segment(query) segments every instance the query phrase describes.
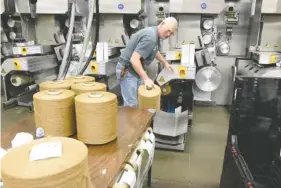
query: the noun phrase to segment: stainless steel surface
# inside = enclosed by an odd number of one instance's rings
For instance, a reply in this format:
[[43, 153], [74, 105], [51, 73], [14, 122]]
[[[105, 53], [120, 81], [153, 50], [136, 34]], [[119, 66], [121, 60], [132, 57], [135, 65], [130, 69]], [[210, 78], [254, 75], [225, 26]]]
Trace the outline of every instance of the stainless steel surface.
[[261, 38], [260, 51], [281, 51], [281, 32], [280, 34], [281, 28], [281, 15], [264, 15], [263, 22], [263, 27], [262, 34]]
[[52, 52], [52, 50], [53, 50], [51, 46], [45, 46], [37, 45], [27, 46], [23, 45], [25, 46], [19, 46], [13, 47], [13, 55], [29, 55], [44, 54]]
[[200, 22], [201, 20], [201, 16], [199, 15], [183, 15], [181, 14], [177, 16], [178, 20], [178, 30], [175, 36], [171, 37], [170, 42], [170, 48], [180, 48], [183, 43], [186, 43], [195, 42], [196, 46], [196, 48], [199, 48], [200, 46], [198, 39], [198, 36], [201, 36], [201, 32], [200, 28], [201, 28]]
[[[45, 55], [41, 56], [34, 56], [15, 58], [9, 58], [4, 61], [1, 68], [2, 68], [2, 76], [4, 76], [11, 72], [12, 71], [27, 71], [32, 72], [43, 71], [47, 69], [53, 69], [57, 67], [57, 63], [56, 56], [54, 55]], [[4, 74], [3, 70], [4, 68], [5, 72]]]
[[[216, 37], [217, 41], [217, 43], [220, 41], [226, 41], [227, 38], [230, 38], [229, 42], [230, 50], [229, 55], [232, 56], [246, 56], [247, 41], [249, 29], [250, 17], [251, 4], [251, 0], [240, 0], [239, 2], [235, 4], [236, 10], [238, 11], [239, 15], [239, 21], [236, 25], [226, 24], [225, 21], [225, 16], [223, 13], [219, 15], [215, 19], [215, 25], [217, 28], [217, 33], [221, 32], [223, 36]], [[227, 33], [227, 27], [231, 27], [232, 29], [232, 34], [230, 37]]]
[[100, 26], [100, 33], [99, 42], [108, 42], [108, 45], [114, 47], [123, 47], [125, 46], [122, 40], [121, 36], [123, 35], [126, 36], [123, 24], [123, 15], [101, 15]]
[[274, 66], [266, 67], [266, 68], [258, 66], [252, 62], [249, 62], [241, 66], [239, 66], [239, 70], [238, 74], [244, 76], [258, 77], [275, 78], [281, 78], [281, 68], [273, 65]]
[[216, 67], [212, 66], [207, 66], [198, 70], [195, 78], [195, 82], [199, 89], [203, 90], [201, 91], [209, 92], [213, 91], [218, 88], [221, 82], [221, 74]]
[[235, 64], [235, 58], [231, 57], [223, 56], [219, 57], [217, 57], [216, 62], [217, 67], [221, 73], [222, 80], [220, 85], [215, 91], [211, 92], [211, 100], [215, 102], [218, 105], [226, 105], [231, 104], [232, 100], [233, 82], [232, 71], [231, 67]]
[[254, 8], [254, 15], [251, 16], [250, 21], [248, 37], [247, 42], [247, 47], [254, 46], [252, 47], [256, 47], [258, 45], [260, 24], [261, 18], [261, 14], [262, 0], [256, 0], [251, 2], [254, 4], [256, 2], [255, 6], [253, 6]]
[[53, 45], [57, 44], [57, 41], [55, 39], [54, 35], [58, 33], [60, 30], [60, 28], [59, 21], [55, 19], [55, 15], [38, 15], [37, 18], [37, 23], [35, 26], [36, 36], [36, 40], [38, 44], [45, 45]]
[[218, 14], [221, 12], [225, 5], [224, 0], [206, 0], [202, 1], [186, 0], [170, 0], [170, 12], [173, 13], [192, 13], [211, 14]]
[[[39, 14], [64, 14], [67, 12], [68, 8], [68, 0], [38, 0], [36, 4], [36, 13]], [[16, 6], [16, 12], [19, 13], [30, 13], [30, 9], [29, 2], [28, 0], [15, 0]]]
[[281, 0], [263, 0], [262, 7], [262, 13], [272, 14], [273, 13], [277, 13], [281, 14]]
[[109, 0], [111, 1], [101, 0], [103, 1], [99, 1], [100, 5], [100, 13], [104, 13], [119, 14], [136, 14], [141, 11], [142, 7], [142, 0]]

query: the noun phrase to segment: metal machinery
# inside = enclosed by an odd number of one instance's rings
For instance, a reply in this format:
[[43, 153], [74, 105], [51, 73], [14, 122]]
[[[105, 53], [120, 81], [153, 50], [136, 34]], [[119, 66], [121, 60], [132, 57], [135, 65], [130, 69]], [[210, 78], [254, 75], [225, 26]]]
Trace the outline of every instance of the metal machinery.
[[[193, 100], [197, 100], [207, 102], [211, 101], [210, 94], [213, 91], [220, 85], [221, 75], [214, 63], [217, 51], [216, 30], [214, 22], [215, 17], [222, 11], [225, 5], [223, 0], [198, 2], [187, 0], [171, 0], [169, 1], [154, 1], [154, 17], [149, 20], [154, 20], [154, 24], [169, 15], [174, 16], [178, 21], [178, 31], [171, 39], [161, 42], [161, 51], [165, 56], [167, 60], [172, 62], [173, 72], [160, 68], [156, 80], [157, 84], [161, 87], [162, 91], [161, 110], [157, 112], [154, 121], [154, 132], [156, 136], [156, 147], [160, 148], [184, 151], [189, 124], [191, 127], [192, 121]], [[153, 14], [150, 13], [151, 18]]]
[[272, 0], [268, 1], [263, 1], [259, 0], [253, 5], [252, 18], [252, 22], [250, 30], [251, 37], [249, 38], [250, 54], [248, 59], [240, 64], [239, 58], [234, 68], [235, 72], [233, 73], [244, 76], [257, 77], [262, 77], [281, 78], [280, 68], [281, 62], [281, 36], [280, 32], [281, 28], [281, 1], [274, 1]]
[[[54, 0], [41, 0], [37, 2], [36, 0], [23, 1], [3, 0], [1, 2], [1, 30], [1, 72], [3, 88], [3, 93], [5, 98], [3, 102], [4, 107], [14, 104], [24, 106], [32, 107], [32, 95], [36, 92], [38, 84], [44, 81], [57, 79], [57, 71], [59, 63], [53, 49], [56, 46], [65, 43], [65, 36], [68, 29], [65, 25], [69, 16], [69, 4], [68, 0], [62, 0], [58, 1]], [[83, 3], [81, 0], [77, 4], [76, 14], [78, 22], [82, 17], [82, 12], [85, 12], [82, 7]], [[81, 33], [78, 25], [76, 30], [77, 34]]]
[[[119, 95], [120, 93], [118, 85], [120, 85], [116, 79], [115, 70], [119, 55], [120, 55], [120, 51], [125, 45], [127, 40], [132, 33], [143, 27], [143, 20], [142, 16], [143, 10], [143, 5], [141, 0], [103, 1], [89, 0], [89, 19], [85, 35], [85, 39], [83, 43], [73, 45], [72, 54], [78, 54], [78, 58], [72, 58], [69, 68], [66, 76], [73, 75], [87, 75], [94, 76], [98, 80], [104, 80], [108, 86], [108, 90], [113, 92]], [[63, 55], [60, 55], [60, 59], [63, 59]], [[63, 80], [63, 77], [58, 78]], [[57, 51], [61, 47], [58, 47]], [[94, 16], [90, 17], [94, 14]]]

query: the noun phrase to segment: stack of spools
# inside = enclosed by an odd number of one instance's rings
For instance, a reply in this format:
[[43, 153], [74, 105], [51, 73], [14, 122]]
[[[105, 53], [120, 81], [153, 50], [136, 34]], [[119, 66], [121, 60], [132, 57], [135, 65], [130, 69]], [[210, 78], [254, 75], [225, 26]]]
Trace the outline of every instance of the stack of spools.
[[141, 85], [138, 90], [138, 96], [139, 108], [142, 109], [151, 109], [160, 110], [160, 104], [161, 94], [161, 90], [159, 86], [155, 85], [151, 88], [147, 88], [145, 85]]
[[114, 93], [106, 92], [106, 85], [102, 83], [94, 82], [94, 78], [87, 76], [78, 76], [74, 77], [70, 77], [65, 80], [61, 81], [47, 82], [40, 85], [40, 91], [34, 95], [34, 106], [36, 127], [44, 128], [45, 136], [71, 136], [77, 133], [77, 138], [81, 141], [88, 144], [104, 144], [116, 139], [117, 135], [117, 110], [118, 104], [117, 97]]
[[[81, 142], [74, 139], [62, 137], [54, 137], [52, 138], [47, 138], [39, 139], [12, 149], [2, 158], [2, 178], [5, 188], [57, 188], [55, 187], [64, 188], [78, 187], [81, 188], [93, 188], [89, 177], [88, 160], [88, 148]], [[42, 159], [44, 154], [51, 147], [61, 148], [61, 156]], [[38, 154], [33, 156], [33, 152], [40, 151], [42, 148], [42, 152], [36, 153]], [[37, 159], [31, 158], [35, 156], [37, 157]]]

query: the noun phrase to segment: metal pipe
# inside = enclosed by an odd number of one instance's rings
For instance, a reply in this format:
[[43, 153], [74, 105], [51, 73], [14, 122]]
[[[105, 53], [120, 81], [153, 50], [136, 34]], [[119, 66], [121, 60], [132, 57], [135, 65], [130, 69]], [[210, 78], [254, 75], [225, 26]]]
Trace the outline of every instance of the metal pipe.
[[29, 4], [30, 8], [31, 18], [34, 18], [32, 19], [36, 18], [36, 6], [37, 0], [29, 0]]
[[89, 10], [90, 8], [88, 19], [87, 28], [84, 41], [78, 65], [79, 65], [79, 69], [76, 70], [78, 70], [77, 73], [80, 71], [83, 65], [84, 60], [86, 51], [89, 43], [89, 39], [92, 27], [93, 18], [94, 14], [94, 8], [95, 4], [94, 0], [90, 0], [89, 3]]
[[76, 1], [73, 1], [72, 4], [71, 13], [70, 24], [67, 36], [67, 41], [65, 51], [64, 53], [62, 62], [59, 70], [58, 79], [59, 80], [63, 79], [63, 74], [66, 67], [67, 62], [67, 58], [68, 58], [71, 45], [72, 36], [74, 27], [75, 17], [75, 13]]

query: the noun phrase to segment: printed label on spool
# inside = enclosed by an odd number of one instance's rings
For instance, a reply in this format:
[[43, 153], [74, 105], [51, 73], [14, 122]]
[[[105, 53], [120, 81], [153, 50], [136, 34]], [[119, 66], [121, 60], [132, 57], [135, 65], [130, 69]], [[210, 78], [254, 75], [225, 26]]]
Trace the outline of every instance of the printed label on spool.
[[62, 143], [58, 141], [53, 141], [51, 142], [43, 143], [33, 146], [31, 150], [29, 160], [32, 161], [41, 160], [50, 158], [54, 158], [61, 157], [62, 155]]
[[92, 94], [91, 92], [88, 96], [91, 98], [100, 98], [104, 95], [102, 93], [94, 92]]

